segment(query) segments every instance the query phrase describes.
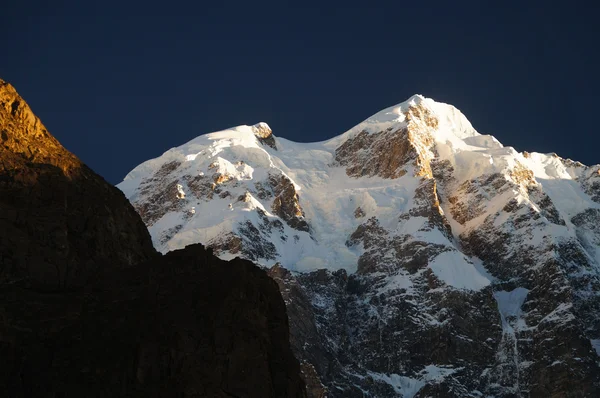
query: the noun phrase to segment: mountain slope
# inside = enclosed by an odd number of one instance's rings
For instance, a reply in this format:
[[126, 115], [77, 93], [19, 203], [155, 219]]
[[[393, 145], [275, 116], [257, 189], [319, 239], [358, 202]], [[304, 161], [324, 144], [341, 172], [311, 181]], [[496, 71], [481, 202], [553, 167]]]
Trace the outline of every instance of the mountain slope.
[[154, 250], [147, 228], [123, 194], [83, 164], [52, 137], [13, 87], [0, 79], [0, 358], [0, 389], [6, 397], [232, 397], [306, 397], [299, 364], [290, 348], [286, 309], [276, 284], [265, 272], [246, 260], [223, 261], [212, 255], [212, 251], [196, 245], [162, 256]]
[[[600, 166], [589, 167], [554, 155], [519, 153], [490, 136], [479, 134], [456, 108], [414, 95], [408, 101], [380, 112], [338, 137], [319, 143], [301, 144], [274, 137], [264, 123], [203, 135], [135, 168], [119, 185], [149, 227], [155, 247], [164, 252], [199, 241], [210, 246], [223, 258], [242, 256], [268, 266], [280, 263], [269, 271], [279, 284], [290, 314], [292, 344], [303, 365], [306, 380], [312, 368], [332, 396], [472, 396], [595, 396], [600, 378], [596, 348], [600, 339], [600, 232], [596, 226], [600, 212]], [[313, 391], [320, 391], [317, 379]]]

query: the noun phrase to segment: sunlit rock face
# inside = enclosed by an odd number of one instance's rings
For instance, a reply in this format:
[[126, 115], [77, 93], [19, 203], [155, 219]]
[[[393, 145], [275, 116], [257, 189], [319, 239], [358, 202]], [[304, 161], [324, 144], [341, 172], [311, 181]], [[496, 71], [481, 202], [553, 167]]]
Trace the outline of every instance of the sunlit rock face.
[[[593, 397], [599, 394], [600, 298], [599, 166], [589, 166], [551, 154], [520, 153], [491, 136], [479, 134], [458, 109], [417, 95], [398, 105], [383, 110], [339, 136], [319, 143], [295, 143], [257, 130], [266, 131], [266, 125], [242, 126], [201, 136], [135, 168], [119, 186], [137, 209], [155, 206], [160, 217], [144, 218], [158, 250], [166, 252], [198, 241], [213, 246], [222, 258], [242, 256], [266, 267], [281, 289], [290, 317], [292, 347], [300, 361], [311, 396], [446, 397]], [[166, 165], [178, 165], [163, 175]], [[263, 140], [263, 134], [273, 140], [271, 145]]]

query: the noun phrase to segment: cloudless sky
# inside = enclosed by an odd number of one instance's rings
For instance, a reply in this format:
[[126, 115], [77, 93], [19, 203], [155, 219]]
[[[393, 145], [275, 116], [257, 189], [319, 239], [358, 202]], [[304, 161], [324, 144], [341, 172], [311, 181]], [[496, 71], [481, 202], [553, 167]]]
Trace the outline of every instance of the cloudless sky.
[[138, 164], [199, 135], [237, 125], [267, 122], [276, 135], [296, 141], [319, 141], [338, 135], [376, 112], [418, 93], [459, 107], [480, 133], [490, 134], [518, 150], [551, 152], [589, 164], [600, 163], [597, 96], [600, 91], [600, 33], [597, 2], [378, 1], [262, 2], [213, 1], [69, 2], [10, 1], [0, 8], [0, 77], [12, 83], [59, 141], [110, 182], [117, 183]]

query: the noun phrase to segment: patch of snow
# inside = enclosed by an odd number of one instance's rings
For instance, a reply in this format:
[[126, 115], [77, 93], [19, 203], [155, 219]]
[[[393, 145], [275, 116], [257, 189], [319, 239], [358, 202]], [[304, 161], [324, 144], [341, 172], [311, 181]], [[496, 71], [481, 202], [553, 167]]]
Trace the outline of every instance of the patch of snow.
[[379, 293], [383, 293], [399, 289], [403, 289], [407, 291], [407, 293], [413, 293], [413, 283], [410, 277], [410, 275], [404, 272], [400, 271], [395, 275], [387, 279], [386, 285], [379, 290]]
[[562, 303], [555, 308], [552, 312], [547, 315], [539, 322], [540, 324], [547, 323], [554, 323], [565, 324], [571, 322], [575, 317], [572, 311], [572, 303]]
[[[497, 356], [502, 361], [509, 362], [516, 373], [514, 379], [514, 384], [511, 388], [515, 391], [519, 391], [520, 379], [520, 371], [528, 367], [530, 362], [521, 362], [519, 352], [518, 338], [515, 332], [526, 328], [525, 322], [522, 318], [522, 310], [521, 308], [527, 297], [529, 290], [523, 287], [519, 287], [511, 291], [498, 291], [494, 292], [494, 297], [497, 302], [498, 308], [501, 318], [503, 333]], [[502, 372], [511, 371], [502, 368]]]
[[455, 373], [457, 369], [444, 367], [440, 367], [433, 365], [428, 365], [418, 373], [419, 377], [418, 379], [397, 375], [399, 374], [387, 374], [371, 372], [366, 372], [375, 380], [389, 384], [397, 394], [399, 394], [404, 398], [413, 398], [424, 386], [430, 382], [440, 383], [447, 377]]
[[525, 301], [530, 290], [522, 287], [519, 287], [509, 292], [505, 291], [498, 291], [494, 292], [494, 298], [496, 299], [501, 317], [503, 328], [507, 329], [512, 327], [508, 323], [507, 319], [511, 317], [520, 317], [521, 313], [521, 307]]
[[590, 339], [593, 348], [594, 348], [598, 356], [600, 357], [600, 339], [592, 339], [591, 341]]
[[375, 380], [383, 382], [389, 384], [394, 390], [398, 394], [404, 398], [412, 398], [418, 393], [420, 389], [426, 385], [424, 381], [394, 374], [389, 375], [380, 373], [368, 372], [369, 375]]
[[429, 263], [429, 267], [439, 279], [448, 285], [458, 289], [479, 290], [489, 285], [492, 281], [490, 275], [481, 268], [476, 266], [470, 259], [460, 252], [454, 250], [441, 253], [437, 256]]

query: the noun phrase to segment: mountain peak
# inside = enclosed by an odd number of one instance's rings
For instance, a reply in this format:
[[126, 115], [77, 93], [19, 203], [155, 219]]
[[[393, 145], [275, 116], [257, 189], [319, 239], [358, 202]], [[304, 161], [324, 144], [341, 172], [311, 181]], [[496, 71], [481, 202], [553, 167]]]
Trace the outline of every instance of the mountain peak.
[[272, 134], [272, 131], [268, 124], [263, 122], [259, 122], [251, 127], [255, 135], [261, 143], [269, 146], [273, 148], [273, 149], [277, 149], [276, 143]]
[[377, 132], [391, 128], [399, 127], [403, 124], [420, 119], [424, 122], [431, 124], [431, 122], [424, 119], [437, 119], [440, 128], [438, 133], [450, 133], [461, 139], [472, 136], [479, 135], [465, 116], [454, 106], [427, 98], [419, 94], [415, 94], [405, 101], [390, 107], [384, 109], [376, 113], [350, 130], [345, 134], [365, 130], [369, 132]]
[[14, 158], [14, 162], [28, 162], [38, 164], [48, 164], [58, 167], [67, 175], [71, 175], [79, 170], [82, 165], [80, 161], [63, 147], [48, 131], [42, 123], [35, 115], [29, 106], [12, 85], [0, 79], [0, 140], [6, 153], [5, 156]]
[[[321, 143], [299, 143], [277, 138], [277, 152], [263, 146], [260, 140], [274, 139], [268, 125], [242, 126], [200, 137], [136, 168], [120, 186], [147, 222], [156, 247], [165, 253], [201, 241], [225, 259], [241, 256], [268, 266], [278, 263], [289, 271], [272, 270], [288, 305], [293, 342], [307, 374], [331, 387], [331, 397], [362, 395], [364, 390], [381, 397], [424, 395], [448, 396], [452, 390], [462, 397], [531, 395], [547, 396], [546, 386], [560, 395], [573, 390], [577, 396], [596, 396], [597, 357], [591, 346], [600, 347], [600, 275], [600, 177], [597, 167], [588, 167], [549, 155], [520, 153], [488, 135], [479, 134], [463, 114], [454, 107], [416, 94], [402, 103], [380, 111], [343, 134]], [[577, 349], [566, 352], [550, 338], [557, 335]]]

